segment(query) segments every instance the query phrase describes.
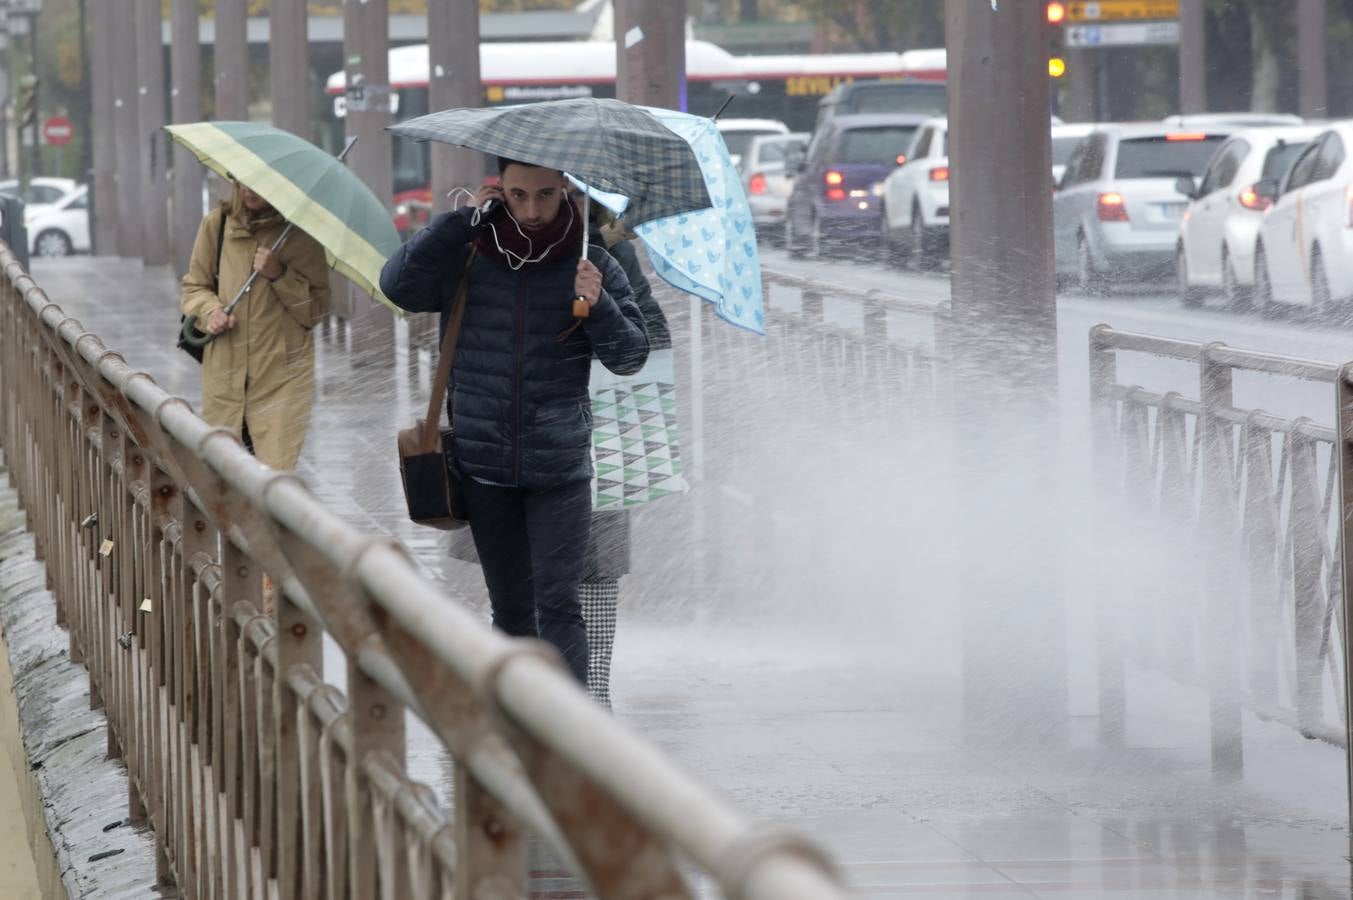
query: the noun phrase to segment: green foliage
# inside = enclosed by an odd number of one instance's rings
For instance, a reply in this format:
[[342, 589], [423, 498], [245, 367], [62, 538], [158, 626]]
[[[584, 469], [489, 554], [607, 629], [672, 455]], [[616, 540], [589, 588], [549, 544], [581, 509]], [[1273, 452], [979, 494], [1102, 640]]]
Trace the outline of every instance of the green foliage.
[[826, 26], [832, 49], [887, 50], [903, 51], [920, 47], [943, 46], [943, 4], [928, 0], [802, 0], [798, 4], [811, 18]]

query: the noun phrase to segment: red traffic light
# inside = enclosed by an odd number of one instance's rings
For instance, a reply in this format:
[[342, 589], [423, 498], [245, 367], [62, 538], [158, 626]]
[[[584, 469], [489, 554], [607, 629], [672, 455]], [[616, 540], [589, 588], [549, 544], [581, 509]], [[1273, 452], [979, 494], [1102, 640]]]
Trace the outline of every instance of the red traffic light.
[[1066, 4], [1057, 0], [1052, 0], [1046, 4], [1046, 19], [1049, 24], [1056, 25], [1063, 24], [1066, 18]]

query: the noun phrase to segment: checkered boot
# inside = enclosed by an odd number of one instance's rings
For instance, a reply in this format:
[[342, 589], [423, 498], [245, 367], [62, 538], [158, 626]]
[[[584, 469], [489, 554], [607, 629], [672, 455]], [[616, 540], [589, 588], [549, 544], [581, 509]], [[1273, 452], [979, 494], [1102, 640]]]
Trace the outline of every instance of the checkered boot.
[[605, 708], [610, 709], [610, 672], [617, 620], [617, 609], [619, 594], [619, 581], [607, 579], [582, 583], [578, 589], [589, 645], [588, 689], [593, 699]]

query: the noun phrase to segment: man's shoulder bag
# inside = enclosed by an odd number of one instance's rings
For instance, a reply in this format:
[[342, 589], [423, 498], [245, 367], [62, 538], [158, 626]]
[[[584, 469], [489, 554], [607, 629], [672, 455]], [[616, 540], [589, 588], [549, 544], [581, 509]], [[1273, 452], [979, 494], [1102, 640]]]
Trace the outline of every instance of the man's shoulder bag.
[[[410, 518], [417, 524], [448, 530], [466, 525], [467, 517], [460, 486], [450, 472], [446, 451], [454, 439], [453, 409], [445, 401], [467, 303], [470, 269], [476, 254], [472, 249], [466, 263], [465, 272], [454, 299], [449, 322], [442, 342], [426, 416], [413, 426], [398, 433], [398, 448], [401, 477]], [[439, 428], [440, 410], [444, 404], [447, 408], [449, 428], [444, 431]]]
[[[201, 341], [206, 335], [193, 325], [189, 323], [197, 317], [181, 314], [179, 335], [177, 347], [195, 359], [200, 365], [203, 361], [205, 345], [190, 343], [184, 339], [185, 325], [195, 339]], [[220, 221], [216, 249], [216, 269], [213, 279], [213, 290], [219, 294], [219, 279], [220, 265], [227, 217], [223, 212]]]

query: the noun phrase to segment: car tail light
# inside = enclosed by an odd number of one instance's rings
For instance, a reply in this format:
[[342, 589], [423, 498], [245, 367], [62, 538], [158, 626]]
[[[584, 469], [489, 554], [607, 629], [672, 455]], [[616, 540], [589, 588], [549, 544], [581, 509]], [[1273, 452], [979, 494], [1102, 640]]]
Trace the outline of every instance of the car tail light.
[[767, 187], [767, 181], [765, 175], [761, 173], [756, 173], [750, 179], [748, 185], [748, 192], [753, 195], [764, 195]]
[[900, 154], [896, 156], [896, 166], [902, 166], [906, 164], [909, 158], [904, 154]]
[[1207, 136], [1205, 133], [1197, 132], [1184, 132], [1180, 133], [1170, 133], [1165, 136], [1166, 141], [1173, 142], [1194, 142], [1206, 140]]
[[834, 170], [830, 170], [825, 173], [824, 178], [826, 189], [825, 194], [825, 198], [830, 201], [838, 201], [845, 200], [847, 196], [846, 192], [843, 187], [844, 180], [844, 176], [841, 172]]
[[929, 180], [933, 182], [948, 182], [950, 175], [950, 169], [946, 166], [937, 166], [930, 171], [929, 176]]
[[1097, 206], [1099, 220], [1105, 222], [1125, 222], [1129, 220], [1123, 196], [1115, 192], [1099, 194]]
[[1260, 195], [1253, 186], [1245, 188], [1239, 195], [1239, 201], [1242, 206], [1250, 210], [1261, 211], [1265, 210], [1271, 206], [1271, 201], [1267, 198]]

